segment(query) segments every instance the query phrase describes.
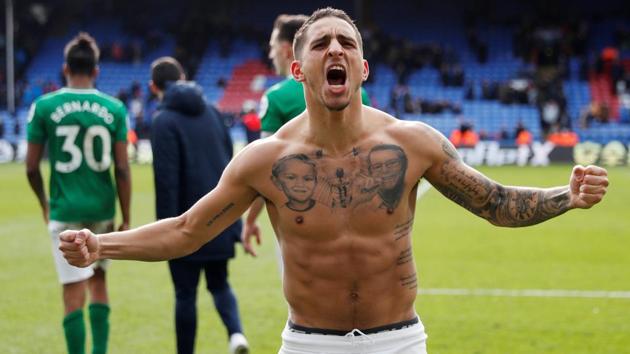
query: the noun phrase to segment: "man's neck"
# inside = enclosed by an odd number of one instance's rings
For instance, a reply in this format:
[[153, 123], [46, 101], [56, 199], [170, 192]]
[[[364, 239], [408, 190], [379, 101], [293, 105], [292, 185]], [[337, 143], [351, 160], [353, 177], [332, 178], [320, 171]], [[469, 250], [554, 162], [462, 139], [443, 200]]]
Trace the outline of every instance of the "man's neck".
[[77, 76], [73, 77], [70, 76], [66, 77], [67, 81], [67, 86], [68, 88], [77, 89], [90, 89], [94, 88], [94, 80], [90, 77]]
[[291, 72], [291, 68], [290, 65], [286, 67], [284, 71], [280, 72], [279, 75], [289, 79], [293, 78], [293, 76]]
[[355, 146], [364, 134], [363, 116], [362, 103], [360, 99], [355, 97], [347, 107], [340, 111], [336, 111], [330, 110], [318, 102], [309, 103], [307, 98], [308, 123], [309, 129], [307, 139], [314, 144], [326, 148], [332, 155], [345, 154]]

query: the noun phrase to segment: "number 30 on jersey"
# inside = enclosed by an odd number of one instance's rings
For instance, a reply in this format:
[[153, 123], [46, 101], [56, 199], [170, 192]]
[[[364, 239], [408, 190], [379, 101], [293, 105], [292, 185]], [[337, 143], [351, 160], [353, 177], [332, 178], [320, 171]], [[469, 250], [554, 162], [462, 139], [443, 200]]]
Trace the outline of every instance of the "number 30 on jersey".
[[[55, 166], [55, 170], [61, 173], [71, 173], [79, 168], [84, 157], [89, 168], [97, 172], [101, 172], [107, 170], [111, 164], [111, 138], [110, 133], [106, 127], [97, 125], [89, 127], [86, 132], [83, 141], [83, 152], [77, 145], [76, 141], [81, 127], [77, 125], [66, 125], [64, 126], [58, 126], [56, 130], [56, 135], [64, 138], [63, 144], [61, 150], [69, 154], [71, 158], [66, 162], [56, 161]], [[97, 136], [102, 140], [102, 157], [97, 161], [94, 155], [94, 141]]]

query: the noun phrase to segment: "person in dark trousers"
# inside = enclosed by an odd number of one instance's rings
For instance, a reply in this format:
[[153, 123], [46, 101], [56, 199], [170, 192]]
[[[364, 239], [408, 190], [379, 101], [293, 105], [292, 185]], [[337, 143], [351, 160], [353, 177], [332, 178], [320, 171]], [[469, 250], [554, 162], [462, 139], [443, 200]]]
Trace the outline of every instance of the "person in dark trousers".
[[[205, 102], [201, 88], [193, 82], [185, 81], [185, 75], [181, 66], [174, 58], [164, 57], [156, 60], [151, 67], [151, 90], [161, 102], [153, 121], [151, 138], [156, 196], [156, 212], [158, 220], [180, 215], [216, 186], [224, 169], [232, 157], [233, 148], [229, 133], [218, 110]], [[240, 220], [227, 228], [218, 238], [204, 245], [191, 255], [169, 261], [169, 267], [175, 289], [176, 301], [175, 317], [178, 354], [193, 354], [197, 322], [196, 299], [198, 282], [202, 271], [205, 275], [207, 286], [213, 297], [215, 306], [228, 332], [230, 353], [243, 354], [249, 352], [247, 340], [242, 333], [236, 298], [228, 282], [228, 260], [235, 256], [234, 245], [239, 240], [242, 226]]]

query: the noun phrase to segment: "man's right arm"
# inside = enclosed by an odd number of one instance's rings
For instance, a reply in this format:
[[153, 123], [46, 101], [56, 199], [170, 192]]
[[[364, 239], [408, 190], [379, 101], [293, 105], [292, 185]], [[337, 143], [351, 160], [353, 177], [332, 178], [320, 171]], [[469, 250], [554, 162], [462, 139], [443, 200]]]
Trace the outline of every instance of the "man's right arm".
[[87, 230], [62, 232], [60, 249], [71, 264], [84, 267], [99, 259], [122, 259], [148, 261], [166, 260], [180, 257], [192, 253], [211, 240], [240, 217], [247, 209], [259, 193], [249, 185], [246, 180], [257, 173], [256, 153], [250, 154], [243, 151], [227, 167], [217, 187], [191, 207], [188, 211], [178, 217], [168, 218], [131, 230], [94, 236]]

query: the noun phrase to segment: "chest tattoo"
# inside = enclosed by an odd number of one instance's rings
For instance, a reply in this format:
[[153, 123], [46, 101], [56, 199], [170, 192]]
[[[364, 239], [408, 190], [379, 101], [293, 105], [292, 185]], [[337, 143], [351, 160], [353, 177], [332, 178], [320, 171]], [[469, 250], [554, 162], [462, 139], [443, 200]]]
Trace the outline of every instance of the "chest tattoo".
[[389, 144], [374, 145], [368, 152], [356, 147], [347, 154], [339, 158], [332, 158], [320, 150], [311, 153], [301, 153], [286, 155], [276, 161], [272, 167], [271, 180], [287, 199], [285, 206], [294, 211], [307, 211], [318, 205], [333, 209], [345, 209], [372, 202], [376, 209], [384, 209], [391, 214], [398, 205], [404, 191], [404, 180], [408, 164], [407, 156], [400, 146]]

